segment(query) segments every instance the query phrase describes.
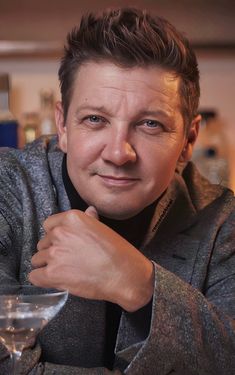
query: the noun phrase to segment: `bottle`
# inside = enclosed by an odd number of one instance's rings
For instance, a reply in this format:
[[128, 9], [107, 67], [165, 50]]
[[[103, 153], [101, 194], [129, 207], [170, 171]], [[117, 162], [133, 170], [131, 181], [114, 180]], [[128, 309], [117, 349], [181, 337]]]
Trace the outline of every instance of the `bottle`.
[[225, 186], [229, 186], [229, 163], [228, 146], [224, 131], [224, 125], [219, 118], [218, 113], [214, 110], [209, 111], [203, 111], [200, 113], [202, 117], [201, 126], [199, 133], [198, 139], [195, 146], [192, 159], [201, 173], [213, 183], [220, 184]]
[[9, 106], [9, 96], [10, 88], [9, 75], [6, 73], [0, 75], [0, 147], [11, 147], [18, 148], [18, 121], [14, 117], [10, 111]]
[[33, 141], [38, 137], [39, 121], [39, 114], [36, 112], [27, 112], [23, 114], [21, 122], [23, 130], [24, 139], [24, 143], [29, 143]]
[[39, 129], [39, 135], [49, 135], [54, 134], [56, 133], [56, 129], [54, 115], [54, 95], [52, 90], [48, 89], [44, 89], [40, 91], [40, 96], [41, 110], [40, 117], [41, 117]]

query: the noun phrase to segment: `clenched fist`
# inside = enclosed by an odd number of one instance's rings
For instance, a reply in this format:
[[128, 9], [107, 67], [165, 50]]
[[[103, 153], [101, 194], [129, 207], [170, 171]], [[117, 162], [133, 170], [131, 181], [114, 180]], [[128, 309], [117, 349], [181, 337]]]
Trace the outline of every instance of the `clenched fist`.
[[44, 222], [45, 236], [38, 243], [38, 251], [32, 258], [33, 271], [29, 274], [29, 279], [34, 285], [45, 287], [53, 287], [67, 290], [72, 294], [86, 298], [104, 300], [119, 304], [124, 309], [130, 312], [139, 309], [150, 301], [153, 291], [153, 264], [133, 246], [118, 234], [99, 221], [95, 208], [89, 207], [85, 213], [78, 210], [71, 210], [51, 216]]

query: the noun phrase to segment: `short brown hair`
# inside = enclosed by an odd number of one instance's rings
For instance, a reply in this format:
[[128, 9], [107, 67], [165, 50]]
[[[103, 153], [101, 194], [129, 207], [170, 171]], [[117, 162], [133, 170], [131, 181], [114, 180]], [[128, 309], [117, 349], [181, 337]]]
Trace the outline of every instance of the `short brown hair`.
[[162, 18], [150, 16], [146, 11], [130, 8], [119, 9], [106, 11], [99, 15], [95, 15], [90, 13], [82, 17], [81, 22], [79, 27], [75, 27], [68, 35], [64, 53], [59, 70], [59, 76], [64, 114], [64, 118], [66, 119], [68, 109], [73, 89], [75, 77], [79, 67], [84, 63], [88, 61], [99, 61], [108, 60], [123, 67], [135, 67], [158, 66], [170, 71], [180, 78], [179, 94], [182, 108], [181, 108], [184, 121], [187, 126], [197, 114], [200, 94], [198, 63], [194, 52], [190, 46], [188, 40], [179, 32], [166, 20]]

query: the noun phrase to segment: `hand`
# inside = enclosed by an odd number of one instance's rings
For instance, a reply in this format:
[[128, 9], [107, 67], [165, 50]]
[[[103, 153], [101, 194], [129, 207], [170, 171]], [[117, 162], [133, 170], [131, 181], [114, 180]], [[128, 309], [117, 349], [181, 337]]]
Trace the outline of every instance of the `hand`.
[[32, 257], [32, 265], [36, 268], [29, 275], [29, 279], [34, 285], [45, 287], [54, 287], [60, 289], [66, 289], [72, 294], [86, 298], [104, 300], [116, 303], [128, 311], [135, 311], [149, 302], [153, 292], [153, 264], [127, 241], [115, 232], [97, 220], [98, 215], [94, 207], [89, 207], [85, 213], [77, 210], [72, 210], [49, 217], [44, 224], [46, 234], [44, 238], [40, 240], [37, 247], [39, 251]]

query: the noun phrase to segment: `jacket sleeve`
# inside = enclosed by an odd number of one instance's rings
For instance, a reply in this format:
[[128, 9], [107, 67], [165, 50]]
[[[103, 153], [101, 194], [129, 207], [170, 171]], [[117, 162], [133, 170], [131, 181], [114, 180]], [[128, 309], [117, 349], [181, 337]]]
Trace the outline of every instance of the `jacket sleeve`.
[[[119, 333], [119, 339], [116, 349], [117, 359], [123, 367], [125, 375], [165, 375], [173, 373], [177, 375], [226, 375], [235, 373], [235, 247], [235, 223], [234, 212], [218, 231], [213, 251], [208, 267], [203, 293], [193, 287], [171, 272], [155, 263], [155, 287], [152, 304], [150, 329], [147, 336], [139, 341], [139, 334], [136, 333], [135, 314], [125, 313], [122, 317]], [[146, 319], [143, 313], [142, 320]]]
[[[9, 206], [7, 203], [7, 197], [10, 197], [10, 192], [4, 194], [4, 188], [2, 188], [1, 182], [0, 184], [2, 191], [0, 198], [0, 284], [13, 284], [17, 283], [16, 277], [17, 273], [17, 249], [18, 245], [14, 238], [21, 238], [17, 230], [17, 225], [14, 226], [9, 215]], [[3, 374], [8, 373], [8, 359], [9, 355], [4, 345], [0, 341], [0, 373]], [[14, 198], [10, 202], [14, 202]], [[6, 366], [6, 373], [5, 371]]]
[[[63, 375], [121, 375], [121, 372], [118, 370], [110, 371], [107, 369], [102, 367], [94, 368], [83, 368], [68, 366], [59, 365], [48, 363], [40, 363], [39, 361], [41, 353], [41, 349], [39, 343], [33, 348], [28, 349], [23, 352], [19, 365], [19, 373], [23, 375], [52, 375], [56, 374]], [[6, 358], [1, 362], [0, 370], [1, 375], [9, 375], [9, 371], [11, 367], [9, 355], [7, 354]]]
[[107, 369], [103, 367], [93, 368], [83, 368], [67, 366], [58, 365], [47, 363], [43, 364], [39, 364], [33, 371], [31, 371], [29, 375], [52, 375], [56, 374], [63, 375], [121, 375], [121, 372], [118, 370], [110, 371]]
[[22, 234], [22, 209], [17, 192], [11, 184], [9, 180], [5, 175], [1, 173], [0, 176], [0, 186], [1, 190], [0, 197], [0, 282], [5, 284], [10, 283], [16, 283], [16, 279], [18, 274], [18, 267], [20, 258], [20, 254]]

